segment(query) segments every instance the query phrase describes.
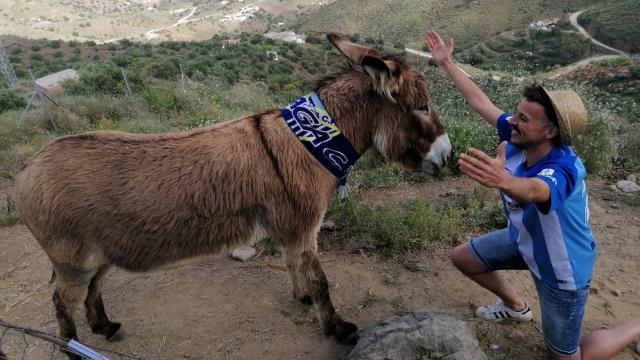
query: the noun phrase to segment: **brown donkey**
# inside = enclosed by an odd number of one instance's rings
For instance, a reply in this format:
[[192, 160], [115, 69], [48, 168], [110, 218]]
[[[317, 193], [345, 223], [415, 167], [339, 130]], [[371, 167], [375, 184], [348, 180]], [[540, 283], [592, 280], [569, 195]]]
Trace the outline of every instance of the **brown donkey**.
[[[113, 339], [121, 326], [106, 315], [101, 293], [102, 283], [111, 265], [142, 273], [182, 259], [218, 253], [268, 236], [280, 242], [285, 250], [295, 298], [301, 301], [312, 301], [324, 331], [346, 344], [357, 338], [357, 327], [337, 316], [330, 298], [328, 282], [318, 260], [316, 239], [322, 220], [338, 181], [305, 147], [283, 119], [283, 110], [276, 109], [213, 126], [180, 133], [156, 135], [142, 135], [103, 131], [63, 137], [52, 142], [30, 160], [16, 176], [16, 204], [24, 221], [52, 261], [56, 280], [53, 300], [61, 337], [77, 339], [73, 315], [80, 302], [84, 302], [88, 322], [93, 332]], [[432, 107], [424, 76], [401, 60], [349, 42], [334, 34], [329, 34], [328, 39], [349, 61], [352, 68], [323, 77], [314, 83], [313, 88], [342, 133], [360, 155], [373, 145], [387, 160], [400, 163], [407, 168], [433, 172], [445, 164], [451, 149], [448, 137]]]

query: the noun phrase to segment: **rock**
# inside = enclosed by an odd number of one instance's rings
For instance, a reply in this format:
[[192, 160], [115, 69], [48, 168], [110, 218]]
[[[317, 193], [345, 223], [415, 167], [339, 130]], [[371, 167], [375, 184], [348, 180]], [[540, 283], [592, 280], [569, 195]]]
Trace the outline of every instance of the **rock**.
[[339, 229], [339, 228], [334, 221], [330, 220], [326, 220], [328, 221], [324, 221], [321, 226], [321, 230], [331, 231], [335, 231]]
[[609, 187], [612, 191], [617, 192], [619, 191], [618, 186], [617, 188], [616, 184], [612, 184], [610, 185], [609, 186]]
[[437, 310], [425, 309], [420, 309], [403, 316], [394, 316], [383, 321], [372, 327], [360, 332], [358, 342], [347, 358], [347, 360], [393, 360], [418, 359], [425, 350], [438, 352], [443, 355], [445, 359], [474, 360], [482, 360], [487, 359], [479, 344], [470, 325], [459, 316]]
[[371, 235], [367, 234], [363, 234], [361, 235], [352, 237], [348, 239], [345, 245], [345, 250], [353, 251], [363, 249], [375, 249], [375, 242]]
[[640, 191], [640, 186], [639, 186], [634, 182], [626, 180], [621, 180], [616, 183], [616, 187], [620, 189], [620, 190], [624, 192], [631, 193]]
[[232, 251], [231, 256], [233, 259], [241, 261], [247, 261], [253, 258], [257, 253], [256, 249], [252, 247], [248, 246], [242, 246]]
[[626, 178], [626, 180], [637, 184], [637, 179], [635, 175], [633, 174], [629, 174]]
[[620, 291], [617, 289], [612, 289], [611, 291], [612, 295], [613, 295], [617, 297], [621, 296], [621, 291]]

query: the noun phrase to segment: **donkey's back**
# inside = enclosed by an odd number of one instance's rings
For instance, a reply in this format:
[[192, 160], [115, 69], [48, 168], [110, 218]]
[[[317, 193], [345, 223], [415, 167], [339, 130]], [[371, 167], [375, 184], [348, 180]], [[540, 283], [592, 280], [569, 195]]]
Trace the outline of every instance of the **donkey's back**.
[[280, 148], [269, 135], [282, 130], [275, 113], [262, 115], [261, 136], [252, 117], [183, 133], [160, 135], [138, 135], [115, 132], [96, 132], [65, 137], [52, 142], [26, 164], [16, 177], [16, 202], [23, 219], [54, 263], [86, 270], [109, 264], [136, 271], [143, 271], [180, 259], [218, 252], [267, 235], [270, 205], [286, 203], [287, 199], [282, 199], [283, 190], [269, 155]]

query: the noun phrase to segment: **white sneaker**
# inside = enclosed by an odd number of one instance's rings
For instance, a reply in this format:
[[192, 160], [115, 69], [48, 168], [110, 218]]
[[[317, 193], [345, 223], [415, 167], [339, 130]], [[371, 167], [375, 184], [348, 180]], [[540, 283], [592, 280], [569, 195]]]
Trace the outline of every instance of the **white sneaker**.
[[475, 316], [484, 320], [493, 322], [497, 322], [505, 320], [523, 321], [531, 321], [533, 317], [532, 312], [528, 304], [525, 301], [525, 309], [518, 311], [513, 310], [505, 305], [501, 299], [497, 299], [494, 303], [477, 308], [475, 312]]

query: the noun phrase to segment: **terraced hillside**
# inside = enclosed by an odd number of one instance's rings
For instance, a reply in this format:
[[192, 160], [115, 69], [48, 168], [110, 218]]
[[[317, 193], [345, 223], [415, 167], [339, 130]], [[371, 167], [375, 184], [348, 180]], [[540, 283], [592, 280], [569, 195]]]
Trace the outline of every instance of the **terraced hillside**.
[[592, 55], [601, 53], [602, 49], [592, 46], [591, 42], [576, 31], [557, 28], [551, 31], [535, 29], [528, 27], [522, 30], [504, 32], [489, 38], [457, 54], [459, 60], [485, 70], [496, 70], [507, 71], [517, 69], [531, 73], [546, 71], [557, 65], [563, 66]]
[[618, 0], [603, 2], [595, 5], [591, 7], [578, 18], [579, 23], [591, 34], [600, 41], [616, 48], [633, 53], [640, 53], [640, 32], [637, 27], [640, 11], [640, 1], [634, 0]]
[[536, 0], [532, 1], [516, 0], [485, 0], [481, 1], [461, 0], [441, 1], [427, 0], [342, 0], [328, 5], [313, 13], [300, 19], [298, 23], [299, 28], [306, 31], [336, 31], [344, 33], [357, 33], [376, 38], [383, 38], [387, 41], [419, 45], [426, 29], [430, 27], [438, 29], [446, 36], [455, 37], [458, 49], [465, 49], [486, 38], [507, 30], [521, 29], [535, 20], [559, 17], [565, 13], [604, 1], [600, 0]]

